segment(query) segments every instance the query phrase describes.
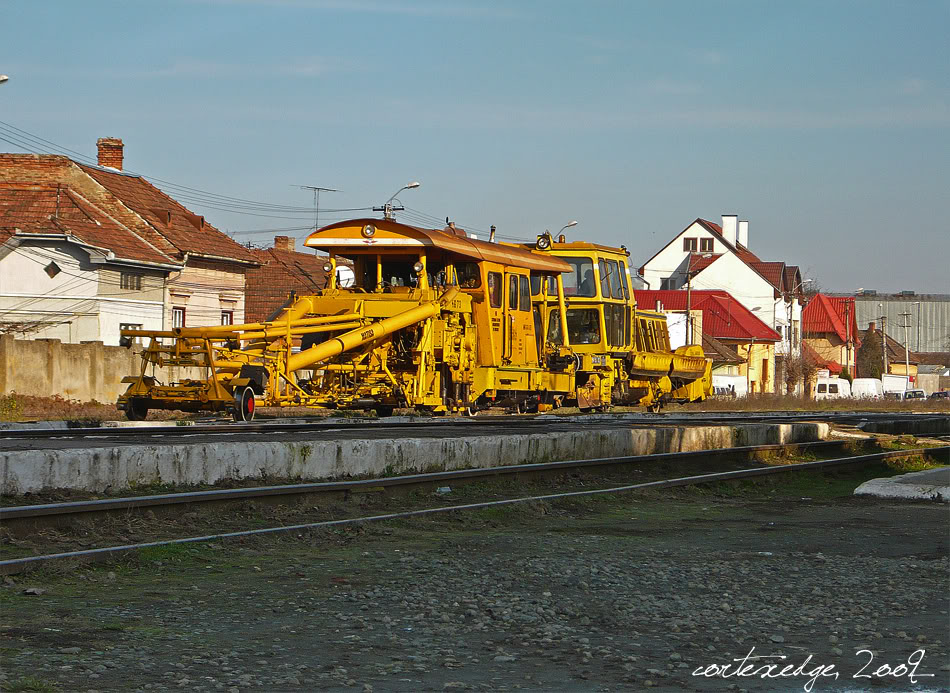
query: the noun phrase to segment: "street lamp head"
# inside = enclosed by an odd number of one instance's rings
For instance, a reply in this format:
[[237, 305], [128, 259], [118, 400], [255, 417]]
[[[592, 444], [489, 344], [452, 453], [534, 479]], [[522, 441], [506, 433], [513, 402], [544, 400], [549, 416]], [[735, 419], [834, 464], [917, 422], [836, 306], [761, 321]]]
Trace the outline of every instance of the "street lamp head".
[[414, 189], [420, 187], [421, 184], [417, 181], [414, 181], [407, 184], [404, 189]]
[[0, 74], [0, 84], [7, 82], [9, 78], [8, 76], [4, 74]]

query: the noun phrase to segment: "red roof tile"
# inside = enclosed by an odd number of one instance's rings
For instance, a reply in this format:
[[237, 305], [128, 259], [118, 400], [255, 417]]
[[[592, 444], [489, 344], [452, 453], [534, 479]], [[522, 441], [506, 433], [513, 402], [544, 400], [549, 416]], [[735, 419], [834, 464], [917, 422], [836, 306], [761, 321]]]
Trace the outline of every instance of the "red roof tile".
[[248, 269], [246, 273], [245, 304], [245, 313], [247, 322], [255, 322], [270, 319], [277, 310], [284, 305], [292, 291], [300, 295], [312, 294], [323, 288], [326, 283], [326, 274], [322, 268], [327, 259], [325, 255], [316, 255], [311, 252], [297, 252], [270, 248], [250, 251], [261, 266]]
[[[691, 309], [703, 311], [703, 331], [718, 339], [731, 339], [741, 341], [781, 341], [781, 336], [725, 291], [717, 290], [692, 290], [691, 295]], [[687, 292], [682, 290], [636, 290], [635, 295], [638, 306], [651, 309], [659, 302], [665, 310], [685, 311], [687, 307]]]
[[777, 289], [783, 290], [785, 263], [772, 261], [765, 262], [759, 261], [753, 261], [747, 263]]
[[0, 183], [0, 225], [23, 234], [51, 234], [72, 236], [82, 243], [112, 251], [118, 259], [177, 266], [178, 261], [162, 253], [128, 228], [68, 187], [58, 186], [24, 185]]
[[254, 255], [247, 249], [205, 221], [202, 216], [195, 214], [140, 176], [81, 164], [76, 164], [86, 173], [144, 219], [181, 254], [188, 253], [247, 262], [255, 262]]
[[802, 329], [804, 334], [827, 333], [833, 333], [845, 343], [850, 339], [859, 344], [854, 297], [841, 297], [829, 296], [819, 293], [814, 296], [802, 312]]

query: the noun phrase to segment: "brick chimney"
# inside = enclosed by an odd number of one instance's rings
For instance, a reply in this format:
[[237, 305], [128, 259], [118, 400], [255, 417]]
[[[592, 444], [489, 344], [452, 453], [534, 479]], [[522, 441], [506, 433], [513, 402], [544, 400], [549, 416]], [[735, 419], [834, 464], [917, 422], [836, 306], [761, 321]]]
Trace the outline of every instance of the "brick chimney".
[[275, 236], [274, 241], [274, 249], [289, 252], [295, 252], [295, 239], [288, 236]]
[[123, 164], [123, 143], [121, 139], [108, 137], [97, 139], [98, 155], [98, 165], [104, 167], [109, 167], [121, 171]]
[[876, 322], [871, 320], [868, 324], [868, 331], [873, 333], [876, 329]]

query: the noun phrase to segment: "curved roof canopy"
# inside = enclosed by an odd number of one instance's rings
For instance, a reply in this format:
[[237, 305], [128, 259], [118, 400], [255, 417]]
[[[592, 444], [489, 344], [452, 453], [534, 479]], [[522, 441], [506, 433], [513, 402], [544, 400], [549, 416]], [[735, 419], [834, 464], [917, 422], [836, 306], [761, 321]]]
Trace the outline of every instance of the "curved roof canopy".
[[[380, 253], [397, 249], [404, 250], [413, 246], [435, 248], [476, 261], [486, 261], [553, 274], [570, 271], [572, 267], [558, 257], [544, 256], [512, 246], [486, 242], [434, 229], [427, 229], [406, 225], [392, 220], [363, 218], [339, 222], [322, 228], [309, 235], [304, 242], [305, 246], [345, 255], [349, 252], [359, 254]], [[371, 225], [375, 230], [369, 238], [363, 234], [363, 229]]]

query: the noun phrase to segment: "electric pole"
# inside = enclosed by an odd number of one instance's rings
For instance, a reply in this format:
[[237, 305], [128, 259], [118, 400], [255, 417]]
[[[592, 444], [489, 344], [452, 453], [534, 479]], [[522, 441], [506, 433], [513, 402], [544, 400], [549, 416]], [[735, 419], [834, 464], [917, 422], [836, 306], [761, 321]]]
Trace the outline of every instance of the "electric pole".
[[908, 335], [907, 331], [910, 326], [910, 312], [906, 312], [899, 314], [902, 318], [901, 325], [904, 331], [905, 355], [905, 374], [908, 378], [908, 384], [910, 379], [909, 364]]

